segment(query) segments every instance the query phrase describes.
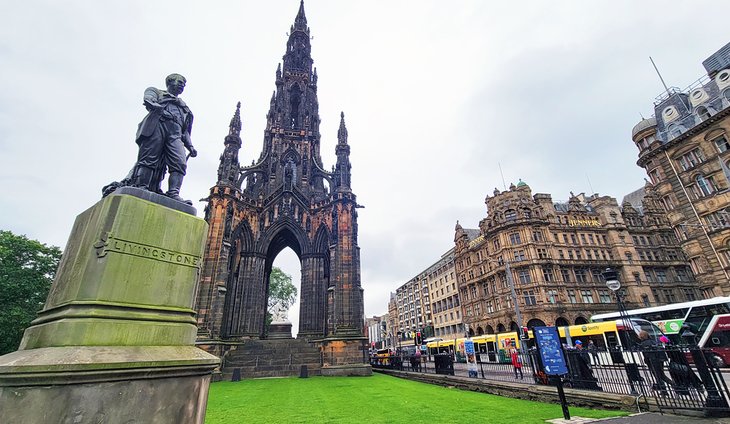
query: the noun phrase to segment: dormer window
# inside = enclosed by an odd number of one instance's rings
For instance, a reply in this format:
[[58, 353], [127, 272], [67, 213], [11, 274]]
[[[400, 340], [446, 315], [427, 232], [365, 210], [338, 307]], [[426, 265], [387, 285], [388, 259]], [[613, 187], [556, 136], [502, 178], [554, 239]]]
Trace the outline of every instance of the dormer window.
[[704, 121], [710, 118], [711, 116], [709, 111], [706, 107], [702, 106], [698, 107], [697, 107], [696, 111], [697, 117], [698, 117], [700, 121]]
[[675, 138], [681, 135], [681, 129], [676, 125], [670, 125], [668, 128], [668, 134], [670, 138]]

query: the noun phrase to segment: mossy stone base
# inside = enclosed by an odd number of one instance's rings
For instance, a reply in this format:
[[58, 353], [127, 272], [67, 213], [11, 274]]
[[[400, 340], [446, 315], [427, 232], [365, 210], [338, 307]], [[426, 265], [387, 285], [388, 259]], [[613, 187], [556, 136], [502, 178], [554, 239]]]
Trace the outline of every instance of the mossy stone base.
[[20, 349], [29, 349], [53, 346], [69, 346], [194, 345], [196, 331], [195, 313], [193, 309], [198, 275], [201, 264], [208, 224], [200, 218], [127, 194], [114, 194], [107, 197], [77, 217], [60, 266], [43, 310], [25, 333]]
[[4, 424], [25, 423], [43, 424], [48, 423], [152, 423], [202, 423], [204, 419], [211, 373], [218, 363], [218, 358], [192, 346], [145, 346], [117, 347], [50, 347], [16, 352], [0, 357], [0, 415]]
[[196, 324], [193, 306], [207, 231], [206, 221], [189, 214], [154, 202], [155, 196], [135, 197], [133, 193], [124, 194], [114, 193], [78, 216], [43, 311], [26, 331], [18, 351], [0, 357], [0, 422], [5, 423], [203, 423], [211, 374], [220, 362], [218, 358], [195, 347]]

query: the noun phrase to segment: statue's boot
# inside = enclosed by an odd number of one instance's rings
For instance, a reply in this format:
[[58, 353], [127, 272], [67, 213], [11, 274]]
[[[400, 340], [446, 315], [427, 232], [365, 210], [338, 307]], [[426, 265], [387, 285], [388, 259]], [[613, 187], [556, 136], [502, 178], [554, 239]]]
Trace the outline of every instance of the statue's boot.
[[137, 169], [133, 184], [136, 187], [142, 188], [151, 191], [155, 191], [150, 187], [154, 176], [154, 169], [148, 167], [142, 166], [138, 166]]
[[169, 178], [168, 177], [169, 188], [166, 194], [166, 196], [178, 201], [188, 204], [188, 205], [192, 205], [192, 201], [188, 200], [182, 199], [179, 195], [180, 190], [184, 176], [182, 173], [176, 172], [171, 172]]

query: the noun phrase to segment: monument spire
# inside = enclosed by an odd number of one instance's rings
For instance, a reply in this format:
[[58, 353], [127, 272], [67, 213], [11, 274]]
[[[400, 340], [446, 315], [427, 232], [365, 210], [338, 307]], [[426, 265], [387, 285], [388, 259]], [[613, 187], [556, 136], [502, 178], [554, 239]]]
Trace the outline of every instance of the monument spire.
[[351, 173], [351, 165], [349, 160], [350, 150], [347, 140], [348, 134], [344, 118], [344, 112], [341, 112], [341, 119], [338, 131], [338, 142], [336, 146], [336, 151], [337, 161], [335, 169], [335, 184], [338, 191], [350, 191]]
[[292, 28], [292, 32], [295, 30], [302, 30], [308, 32], [309, 30], [307, 26], [307, 22], [304, 9], [304, 0], [300, 0], [300, 5], [295, 21], [294, 25]]
[[242, 123], [240, 113], [241, 102], [240, 101], [237, 103], [237, 107], [233, 117], [231, 120], [229, 127], [229, 135], [235, 135], [240, 137], [240, 132], [242, 127]]
[[218, 184], [233, 184], [237, 182], [240, 166], [238, 160], [239, 151], [242, 145], [240, 134], [242, 127], [242, 122], [240, 112], [241, 103], [240, 100], [237, 104], [236, 110], [230, 122], [229, 129], [229, 134], [225, 137], [224, 142], [225, 147], [223, 153], [220, 157], [220, 162], [218, 170]]

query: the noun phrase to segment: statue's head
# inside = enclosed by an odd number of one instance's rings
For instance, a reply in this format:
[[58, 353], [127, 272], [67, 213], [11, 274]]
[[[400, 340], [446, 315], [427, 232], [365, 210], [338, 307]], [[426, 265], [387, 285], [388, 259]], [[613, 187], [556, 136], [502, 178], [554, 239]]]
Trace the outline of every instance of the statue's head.
[[177, 73], [173, 73], [166, 77], [166, 81], [167, 91], [176, 96], [182, 93], [185, 87], [186, 81], [185, 77]]

